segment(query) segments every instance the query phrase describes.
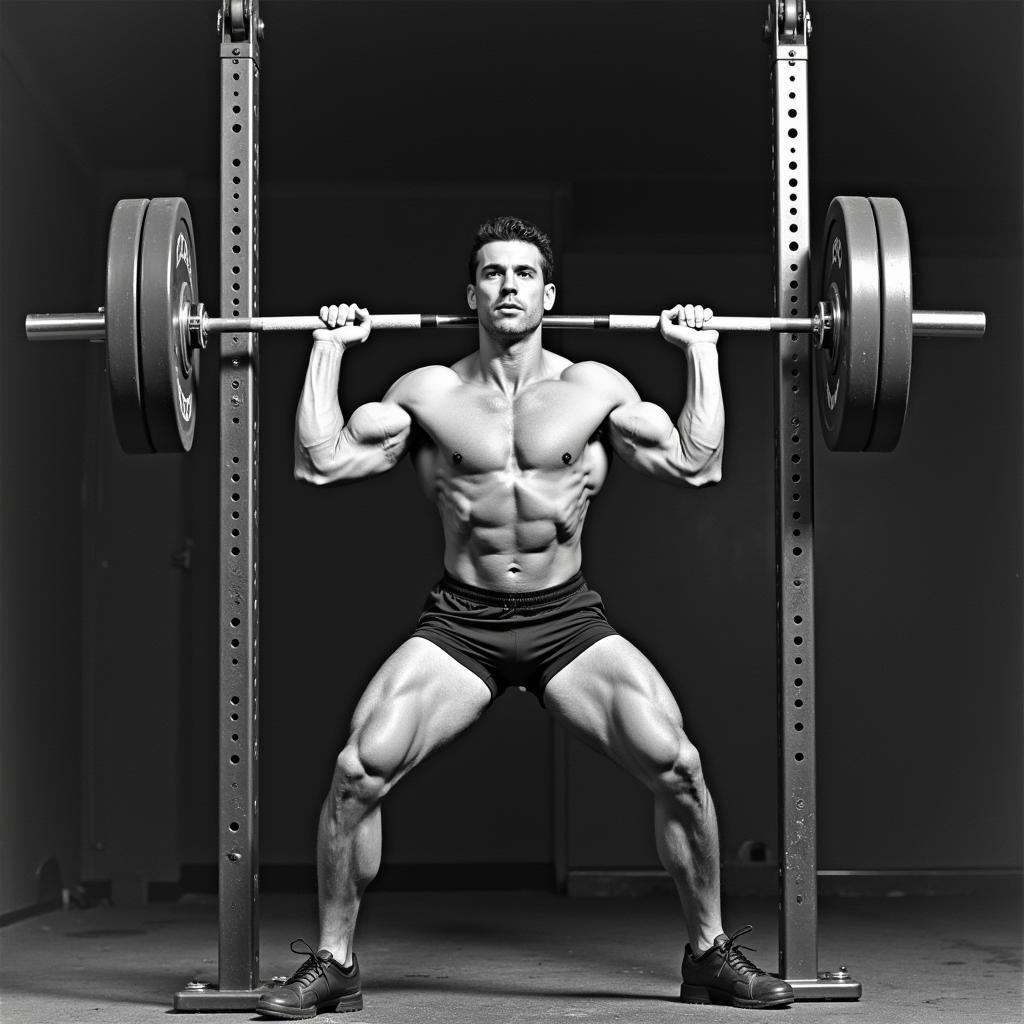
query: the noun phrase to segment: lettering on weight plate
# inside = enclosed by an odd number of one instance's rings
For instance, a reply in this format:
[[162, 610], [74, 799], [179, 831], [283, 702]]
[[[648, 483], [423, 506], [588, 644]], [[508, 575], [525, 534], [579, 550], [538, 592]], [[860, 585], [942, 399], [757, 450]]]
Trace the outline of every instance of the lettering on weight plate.
[[833, 237], [832, 250], [832, 264], [842, 267], [843, 255], [841, 239], [837, 236]]
[[189, 422], [192, 414], [193, 398], [192, 394], [186, 396], [182, 390], [180, 384], [176, 379], [176, 383], [179, 407], [182, 417], [185, 422]]
[[179, 232], [176, 245], [176, 255], [175, 268], [183, 261], [190, 276], [192, 272], [191, 265], [190, 252], [188, 242], [183, 233]]

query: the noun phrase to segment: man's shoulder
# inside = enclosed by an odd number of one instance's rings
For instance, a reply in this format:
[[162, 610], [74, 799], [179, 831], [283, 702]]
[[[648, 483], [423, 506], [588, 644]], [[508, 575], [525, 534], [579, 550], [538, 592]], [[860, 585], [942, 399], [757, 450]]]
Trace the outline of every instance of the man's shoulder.
[[595, 388], [628, 397], [635, 392], [633, 386], [625, 376], [609, 365], [593, 360], [588, 360], [569, 364], [562, 372], [562, 379], [572, 383], [578, 383], [591, 388]]
[[454, 368], [438, 364], [431, 364], [413, 369], [398, 379], [389, 391], [389, 397], [400, 404], [404, 401], [412, 400], [458, 385], [460, 378]]

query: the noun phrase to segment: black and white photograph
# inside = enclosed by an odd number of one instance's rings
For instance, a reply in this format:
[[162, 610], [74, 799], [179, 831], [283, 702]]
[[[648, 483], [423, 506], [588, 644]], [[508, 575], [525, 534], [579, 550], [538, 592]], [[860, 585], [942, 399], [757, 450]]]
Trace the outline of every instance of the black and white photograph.
[[155, 1024], [168, 1019], [387, 1024], [758, 1024], [1024, 1024], [1024, 4], [1019, 0], [0, 0], [0, 1023]]

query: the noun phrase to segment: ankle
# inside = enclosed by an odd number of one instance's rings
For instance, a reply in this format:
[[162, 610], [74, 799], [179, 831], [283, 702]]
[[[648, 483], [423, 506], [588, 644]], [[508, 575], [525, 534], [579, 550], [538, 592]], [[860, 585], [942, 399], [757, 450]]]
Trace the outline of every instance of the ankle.
[[345, 946], [339, 943], [321, 942], [318, 947], [318, 951], [324, 951], [328, 952], [337, 964], [346, 968], [351, 966], [352, 962], [352, 955], [351, 951], [346, 951]]
[[724, 933], [720, 929], [703, 932], [695, 939], [691, 939], [691, 948], [695, 957], [701, 957], [710, 951], [715, 946], [715, 940]]

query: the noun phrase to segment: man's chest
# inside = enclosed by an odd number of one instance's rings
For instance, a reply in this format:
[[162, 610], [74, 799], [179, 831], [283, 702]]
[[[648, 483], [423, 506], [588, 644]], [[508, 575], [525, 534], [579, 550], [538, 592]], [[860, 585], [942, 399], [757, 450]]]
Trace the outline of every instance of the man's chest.
[[476, 386], [458, 387], [445, 400], [428, 403], [417, 412], [417, 422], [436, 448], [440, 458], [457, 466], [461, 472], [482, 473], [512, 468], [527, 470], [563, 468], [578, 462], [609, 412], [607, 404], [581, 386], [559, 380], [539, 382], [511, 399], [499, 393]]

